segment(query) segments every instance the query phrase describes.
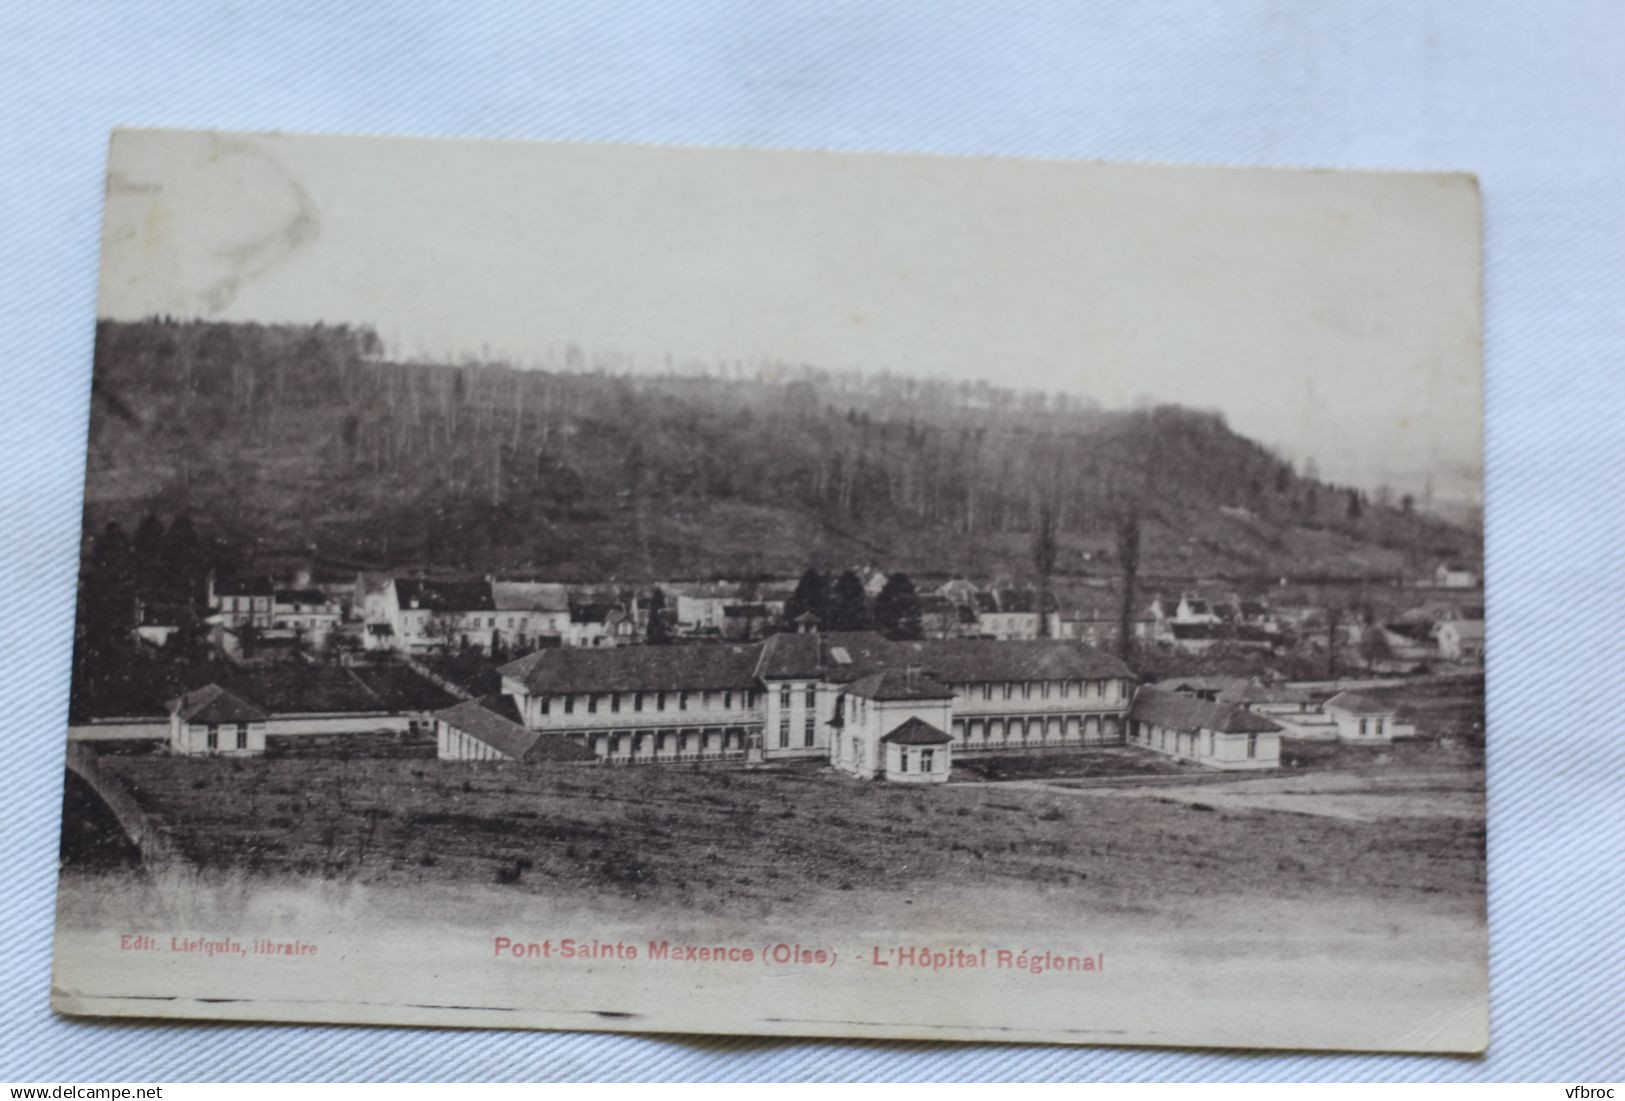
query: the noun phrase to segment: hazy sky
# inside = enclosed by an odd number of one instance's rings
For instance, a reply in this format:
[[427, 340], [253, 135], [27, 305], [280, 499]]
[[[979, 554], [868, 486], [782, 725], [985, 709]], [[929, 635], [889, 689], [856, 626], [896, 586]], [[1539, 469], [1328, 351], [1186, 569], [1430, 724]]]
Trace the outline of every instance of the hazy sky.
[[1414, 488], [1432, 471], [1442, 492], [1476, 491], [1482, 465], [1478, 204], [1474, 182], [1462, 176], [1139, 167], [1026, 161], [122, 131], [111, 146], [100, 313], [373, 324], [395, 354], [459, 357], [488, 349], [534, 363], [569, 343], [644, 361], [776, 358], [825, 366], [967, 378], [1088, 395], [1111, 407], [1150, 398], [1221, 410], [1235, 428], [1336, 480]]

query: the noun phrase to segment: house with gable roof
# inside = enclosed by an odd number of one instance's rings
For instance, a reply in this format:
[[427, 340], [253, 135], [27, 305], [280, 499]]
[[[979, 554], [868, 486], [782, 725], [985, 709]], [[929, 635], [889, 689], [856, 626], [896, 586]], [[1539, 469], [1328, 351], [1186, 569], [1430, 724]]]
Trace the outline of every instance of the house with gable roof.
[[169, 747], [171, 752], [182, 755], [216, 755], [245, 756], [262, 754], [265, 749], [266, 725], [271, 716], [264, 709], [217, 684], [210, 684], [186, 693], [169, 703], [170, 725]]
[[1363, 745], [1386, 744], [1394, 739], [1414, 736], [1415, 730], [1413, 724], [1399, 721], [1397, 705], [1371, 696], [1345, 691], [1333, 696], [1322, 705], [1322, 710], [1336, 726], [1338, 739], [1346, 743]]
[[497, 628], [501, 633], [500, 638], [510, 645], [525, 649], [561, 645], [569, 633], [571, 620], [569, 590], [560, 583], [497, 580], [491, 584], [493, 607], [497, 614]]

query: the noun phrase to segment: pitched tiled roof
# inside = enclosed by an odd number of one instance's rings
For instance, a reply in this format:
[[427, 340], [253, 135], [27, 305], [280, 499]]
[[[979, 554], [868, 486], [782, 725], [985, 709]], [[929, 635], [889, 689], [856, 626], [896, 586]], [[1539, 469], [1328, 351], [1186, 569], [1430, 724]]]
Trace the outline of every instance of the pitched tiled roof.
[[397, 578], [395, 583], [398, 602], [402, 609], [418, 608], [436, 612], [495, 611], [492, 595], [492, 585], [485, 581], [454, 581], [408, 578]]
[[535, 652], [501, 668], [503, 675], [522, 680], [531, 692], [548, 693], [751, 688], [757, 679], [821, 679], [848, 684], [887, 670], [903, 670], [912, 665], [946, 685], [1014, 681], [1134, 678], [1131, 670], [1119, 660], [1093, 648], [1062, 640], [1006, 641], [959, 639], [892, 642], [873, 632], [842, 632], [823, 634], [778, 634], [757, 645], [696, 644], [598, 649], [554, 649]]
[[929, 674], [895, 667], [857, 679], [846, 690], [853, 695], [876, 701], [953, 699], [953, 691]]
[[187, 693], [171, 702], [170, 707], [181, 718], [188, 722], [203, 723], [244, 723], [265, 721], [270, 717], [263, 709], [216, 684], [210, 684]]
[[839, 682], [850, 681], [887, 667], [892, 643], [879, 633], [870, 631], [778, 634], [764, 641], [756, 675], [765, 679], [801, 679], [823, 677]]
[[760, 646], [699, 643], [658, 646], [634, 646], [609, 649], [585, 648], [557, 648], [538, 651], [501, 667], [502, 675], [522, 681], [530, 692], [538, 694], [591, 693], [725, 689], [747, 689], [753, 687]]
[[1382, 715], [1395, 713], [1397, 709], [1395, 705], [1388, 704], [1374, 698], [1345, 691], [1335, 695], [1325, 702], [1323, 710], [1336, 710], [1355, 715]]
[[1382, 624], [1384, 630], [1414, 642], [1425, 642], [1430, 638], [1435, 624], [1431, 621], [1422, 622], [1406, 621], [1395, 621]]
[[608, 603], [585, 603], [570, 606], [570, 622], [581, 624], [594, 623], [609, 623], [615, 620], [616, 614], [622, 612], [618, 606]]
[[943, 745], [952, 742], [951, 736], [929, 723], [916, 717], [911, 717], [881, 738], [882, 742], [904, 745]]
[[585, 746], [572, 740], [531, 730], [523, 724], [517, 705], [510, 695], [496, 694], [468, 700], [435, 713], [436, 718], [490, 746], [511, 759], [532, 762], [541, 760], [586, 761], [595, 759], [593, 752]]
[[882, 670], [916, 665], [946, 684], [1042, 680], [1077, 680], [1133, 677], [1132, 671], [1120, 661], [1098, 650], [1066, 640], [1023, 640], [945, 639], [892, 642], [873, 632], [847, 632], [818, 635], [776, 635], [766, 641], [758, 674], [765, 678], [822, 677], [836, 682], [853, 681]]
[[1167, 692], [1151, 687], [1144, 687], [1137, 692], [1129, 712], [1130, 720], [1146, 723], [1172, 730], [1190, 732], [1206, 729], [1221, 733], [1266, 733], [1280, 730], [1279, 726], [1265, 718], [1243, 708], [1199, 699], [1191, 696]]
[[569, 592], [563, 584], [538, 582], [495, 581], [491, 586], [494, 609], [500, 611], [531, 611], [555, 613], [566, 612], [569, 607]]
[[276, 603], [297, 606], [322, 606], [330, 603], [330, 598], [323, 591], [314, 589], [304, 590], [276, 590], [274, 597]]

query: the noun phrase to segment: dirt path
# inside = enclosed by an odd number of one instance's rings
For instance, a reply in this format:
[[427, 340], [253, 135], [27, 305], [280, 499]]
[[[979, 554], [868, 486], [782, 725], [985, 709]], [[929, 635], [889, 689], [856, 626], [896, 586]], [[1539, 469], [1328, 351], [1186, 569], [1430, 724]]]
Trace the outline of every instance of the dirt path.
[[1229, 810], [1273, 810], [1361, 822], [1437, 818], [1483, 818], [1485, 811], [1483, 782], [1458, 770], [1441, 769], [1377, 777], [1358, 771], [1321, 771], [1310, 774], [1242, 779], [1216, 778], [1211, 784], [1193, 782], [1122, 784], [1051, 780], [1006, 781], [999, 786], [1073, 796], [1155, 799]]

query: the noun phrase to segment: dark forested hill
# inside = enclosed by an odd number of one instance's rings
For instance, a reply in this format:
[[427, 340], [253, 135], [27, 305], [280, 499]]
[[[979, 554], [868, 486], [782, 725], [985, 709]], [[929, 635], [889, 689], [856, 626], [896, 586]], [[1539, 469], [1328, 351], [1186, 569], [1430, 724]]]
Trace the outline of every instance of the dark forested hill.
[[689, 376], [385, 362], [369, 329], [157, 321], [101, 324], [98, 332], [87, 494], [89, 523], [183, 512], [243, 545], [317, 545], [324, 554], [376, 565], [543, 574], [567, 580], [794, 574], [807, 565], [870, 562], [919, 574], [1030, 575], [1034, 527], [1048, 514], [1058, 534], [1058, 574], [1114, 573], [1112, 519], [1130, 508], [1142, 517], [1142, 573], [1175, 575], [1392, 574], [1430, 568], [1439, 556], [1477, 557], [1473, 537], [1441, 521], [1301, 477], [1264, 448], [1231, 432], [1219, 416], [1173, 407], [1107, 413], [1073, 398], [966, 384], [778, 366]]

